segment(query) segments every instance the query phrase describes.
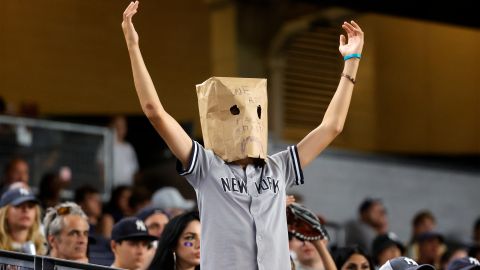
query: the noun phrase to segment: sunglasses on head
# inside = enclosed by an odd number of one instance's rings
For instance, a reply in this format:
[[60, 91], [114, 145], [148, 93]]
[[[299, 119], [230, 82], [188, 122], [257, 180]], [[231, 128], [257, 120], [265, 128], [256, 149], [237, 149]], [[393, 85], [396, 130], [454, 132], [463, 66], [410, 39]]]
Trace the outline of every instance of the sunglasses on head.
[[[58, 216], [64, 216], [70, 214], [71, 208], [70, 206], [63, 206], [56, 209], [55, 208], [55, 213], [53, 215], [49, 225], [55, 220]], [[46, 229], [46, 233], [48, 236], [49, 232], [49, 227], [51, 226], [48, 226]]]

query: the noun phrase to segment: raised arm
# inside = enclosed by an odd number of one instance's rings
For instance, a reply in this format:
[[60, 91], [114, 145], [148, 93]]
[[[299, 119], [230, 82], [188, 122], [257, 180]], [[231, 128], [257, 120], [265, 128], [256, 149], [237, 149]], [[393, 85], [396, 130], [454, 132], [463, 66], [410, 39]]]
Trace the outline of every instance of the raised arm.
[[[304, 167], [316, 158], [334, 139], [343, 129], [351, 99], [354, 83], [359, 63], [359, 58], [354, 57], [345, 61], [344, 67], [340, 81], [336, 91], [327, 109], [323, 119], [320, 125], [312, 131], [301, 141], [297, 144], [301, 166]], [[339, 52], [344, 56], [355, 54], [361, 54], [364, 40], [364, 35], [360, 27], [353, 21], [350, 23], [344, 22], [342, 28], [346, 31], [348, 38], [348, 43], [345, 35], [340, 35], [340, 39]]]
[[182, 163], [185, 168], [188, 165], [190, 153], [192, 148], [192, 140], [175, 119], [166, 112], [163, 107], [158, 96], [155, 88], [142, 57], [139, 46], [139, 37], [132, 22], [132, 17], [138, 11], [139, 1], [131, 2], [124, 12], [122, 26], [130, 57], [135, 87], [143, 111], [156, 130], [166, 143], [172, 152]]
[[320, 240], [316, 240], [312, 241], [313, 246], [314, 245], [320, 256], [324, 265], [325, 270], [337, 270], [336, 264], [335, 263], [328, 249], [327, 244], [328, 240], [324, 239], [318, 239]]

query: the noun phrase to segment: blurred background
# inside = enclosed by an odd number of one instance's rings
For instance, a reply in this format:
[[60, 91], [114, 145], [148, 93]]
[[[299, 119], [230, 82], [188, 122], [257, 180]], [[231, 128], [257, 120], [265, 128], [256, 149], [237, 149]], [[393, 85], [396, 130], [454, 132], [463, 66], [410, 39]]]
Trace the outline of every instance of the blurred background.
[[[474, 221], [480, 216], [480, 87], [478, 83], [480, 55], [480, 22], [470, 2], [425, 3], [425, 8], [412, 1], [379, 2], [375, 1], [280, 0], [197, 0], [165, 1], [143, 0], [134, 21], [147, 66], [165, 107], [184, 127], [192, 137], [201, 140], [195, 85], [212, 76], [268, 78], [269, 104], [269, 147], [272, 153], [298, 141], [319, 124], [338, 83], [343, 61], [338, 51], [338, 39], [343, 21], [356, 20], [364, 30], [366, 40], [348, 119], [343, 132], [326, 152], [304, 171], [307, 184], [292, 191], [310, 208], [321, 214], [341, 237], [343, 224], [357, 217], [359, 204], [367, 197], [381, 198], [387, 210], [389, 228], [406, 241], [411, 237], [411, 219], [420, 210], [428, 209], [437, 217], [438, 230], [459, 242], [471, 242]], [[142, 113], [134, 88], [128, 55], [120, 25], [123, 11], [129, 2], [116, 0], [87, 1], [73, 0], [30, 1], [26, 0], [4, 0], [0, 12], [0, 165], [4, 168], [16, 156], [26, 160], [30, 169], [28, 182], [37, 193], [43, 177], [50, 172], [61, 176], [64, 199], [71, 198], [75, 189], [86, 184], [95, 186], [108, 201], [112, 188], [122, 184], [141, 186], [152, 192], [167, 185], [177, 187], [186, 198], [195, 199], [195, 192], [175, 171], [175, 160]], [[117, 138], [132, 146], [137, 159], [131, 164], [130, 179], [123, 182], [116, 178], [114, 149]]]

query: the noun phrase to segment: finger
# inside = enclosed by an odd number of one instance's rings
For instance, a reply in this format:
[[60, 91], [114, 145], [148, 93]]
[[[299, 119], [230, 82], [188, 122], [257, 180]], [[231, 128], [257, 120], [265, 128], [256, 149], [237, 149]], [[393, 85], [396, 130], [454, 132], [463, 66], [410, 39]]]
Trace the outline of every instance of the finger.
[[351, 34], [355, 33], [356, 29], [351, 24], [347, 22], [344, 23], [344, 25], [353, 33]]
[[131, 8], [134, 4], [134, 2], [130, 2], [130, 3], [125, 10], [123, 14], [123, 18], [126, 19], [126, 15], [129, 13]]
[[347, 33], [349, 35], [353, 34], [353, 32], [351, 28], [349, 27], [347, 22], [344, 22], [343, 26], [342, 24], [342, 27]]
[[124, 13], [126, 14], [130, 13], [138, 8], [139, 2], [137, 1], [133, 2], [131, 2], [127, 8]]
[[132, 23], [132, 19], [133, 15], [137, 13], [137, 11], [135, 10], [131, 12], [127, 15], [127, 22]]
[[132, 20], [133, 15], [137, 13], [138, 9], [139, 1], [134, 1], [136, 2], [132, 2], [131, 6], [129, 6], [129, 10], [125, 16], [125, 19], [129, 22], [133, 21]]
[[133, 17], [133, 15], [137, 13], [139, 4], [139, 1], [136, 1], [132, 7], [132, 12], [131, 17]]
[[361, 32], [363, 32], [359, 25], [354, 21], [352, 19], [351, 23], [356, 29], [357, 30]]
[[342, 28], [345, 30], [348, 37], [349, 38], [353, 37], [354, 33], [344, 24], [343, 26], [342, 24]]
[[346, 43], [346, 37], [342, 34], [341, 36], [340, 34], [340, 38], [339, 41], [341, 46], [345, 45]]

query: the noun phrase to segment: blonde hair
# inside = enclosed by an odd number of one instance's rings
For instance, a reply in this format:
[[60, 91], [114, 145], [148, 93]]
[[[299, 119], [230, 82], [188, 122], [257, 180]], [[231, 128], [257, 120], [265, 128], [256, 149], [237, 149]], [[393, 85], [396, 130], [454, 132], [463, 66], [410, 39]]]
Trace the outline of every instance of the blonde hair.
[[[41, 211], [39, 206], [36, 204], [35, 209], [36, 215], [34, 224], [29, 230], [27, 238], [28, 240], [32, 241], [35, 247], [37, 255], [44, 255], [46, 250], [45, 249], [45, 238], [41, 232], [40, 225], [41, 227], [40, 219], [40, 215]], [[7, 219], [8, 210], [12, 206], [8, 205], [0, 208], [0, 235], [2, 236], [0, 239], [0, 249], [11, 251], [13, 251], [12, 242], [13, 242], [10, 235], [9, 231], [9, 227]]]

